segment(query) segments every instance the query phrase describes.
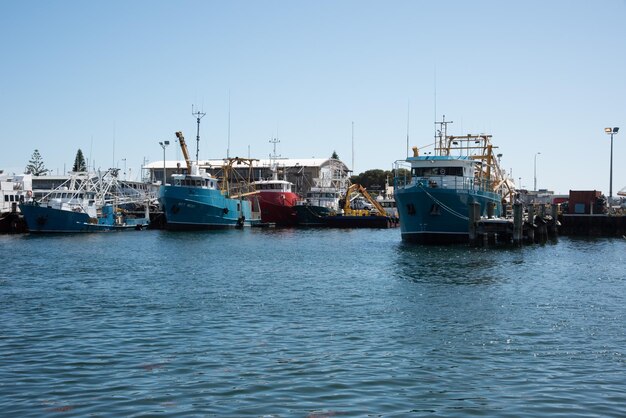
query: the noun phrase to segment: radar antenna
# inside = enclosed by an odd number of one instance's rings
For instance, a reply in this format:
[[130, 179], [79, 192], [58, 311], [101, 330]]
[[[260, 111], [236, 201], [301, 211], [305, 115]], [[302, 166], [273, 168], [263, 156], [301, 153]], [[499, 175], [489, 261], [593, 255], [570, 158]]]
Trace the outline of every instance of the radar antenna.
[[200, 120], [207, 114], [196, 109], [194, 113], [194, 106], [192, 103], [192, 115], [196, 117], [197, 123], [197, 135], [196, 139], [197, 143], [196, 154], [196, 163], [200, 162], [199, 161], [199, 144], [200, 138], [199, 134]]
[[444, 141], [447, 137], [447, 125], [454, 122], [445, 120], [445, 116], [444, 114], [441, 122], [435, 122], [435, 125], [439, 125], [439, 129], [436, 129], [435, 141], [439, 144], [435, 148], [442, 152], [444, 145]]

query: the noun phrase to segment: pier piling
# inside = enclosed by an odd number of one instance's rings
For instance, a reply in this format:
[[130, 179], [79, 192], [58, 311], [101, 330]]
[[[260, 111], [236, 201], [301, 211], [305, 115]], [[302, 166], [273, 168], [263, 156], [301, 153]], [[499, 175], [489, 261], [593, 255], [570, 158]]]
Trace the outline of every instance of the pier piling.
[[478, 202], [474, 202], [470, 204], [469, 203], [468, 214], [469, 239], [471, 245], [476, 245], [477, 241], [477, 233], [476, 229], [477, 225], [477, 222], [480, 218], [480, 205]]
[[513, 206], [514, 232], [513, 230], [513, 243], [516, 245], [521, 245], [522, 241], [523, 231], [523, 207], [521, 203], [515, 203]]

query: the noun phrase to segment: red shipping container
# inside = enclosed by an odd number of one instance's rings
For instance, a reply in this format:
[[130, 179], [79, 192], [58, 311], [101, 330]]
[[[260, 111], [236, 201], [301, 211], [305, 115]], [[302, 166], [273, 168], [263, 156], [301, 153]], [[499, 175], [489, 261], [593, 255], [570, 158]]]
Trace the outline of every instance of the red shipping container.
[[570, 190], [569, 195], [569, 214], [582, 214], [601, 213], [601, 211], [598, 211], [596, 206], [598, 198], [603, 194], [599, 191], [594, 190], [590, 191], [578, 191]]

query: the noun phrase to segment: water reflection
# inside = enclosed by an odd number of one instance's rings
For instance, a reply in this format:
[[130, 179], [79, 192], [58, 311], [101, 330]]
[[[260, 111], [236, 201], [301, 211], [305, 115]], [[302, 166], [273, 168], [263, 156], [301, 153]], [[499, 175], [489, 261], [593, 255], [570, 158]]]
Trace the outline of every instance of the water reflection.
[[[502, 269], [502, 258], [487, 249], [472, 248], [464, 245], [444, 246], [423, 246], [402, 242], [397, 245], [395, 253], [395, 267], [398, 277], [414, 282], [459, 285], [484, 285], [502, 281], [507, 279], [506, 269]], [[515, 251], [506, 251], [508, 255], [515, 255]], [[519, 263], [522, 261], [518, 258], [510, 261]]]

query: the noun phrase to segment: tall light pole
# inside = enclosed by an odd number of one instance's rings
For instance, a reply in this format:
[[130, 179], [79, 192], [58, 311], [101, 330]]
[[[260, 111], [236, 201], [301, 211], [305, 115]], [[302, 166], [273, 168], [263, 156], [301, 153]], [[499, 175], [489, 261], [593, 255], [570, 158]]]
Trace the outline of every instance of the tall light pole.
[[159, 145], [162, 147], [163, 151], [163, 178], [162, 185], [165, 186], [166, 184], [166, 170], [165, 151], [166, 147], [171, 143], [168, 141], [162, 141], [164, 142], [159, 142]]
[[536, 167], [537, 155], [539, 155], [542, 153], [540, 152], [536, 152], [534, 156], [534, 191], [537, 191], [537, 182]]
[[619, 127], [614, 127], [612, 128], [608, 127], [604, 129], [605, 133], [609, 134], [611, 139], [610, 163], [610, 180], [609, 203], [609, 208], [612, 202], [612, 190], [613, 168], [613, 138], [614, 134], [617, 134], [619, 130]]

